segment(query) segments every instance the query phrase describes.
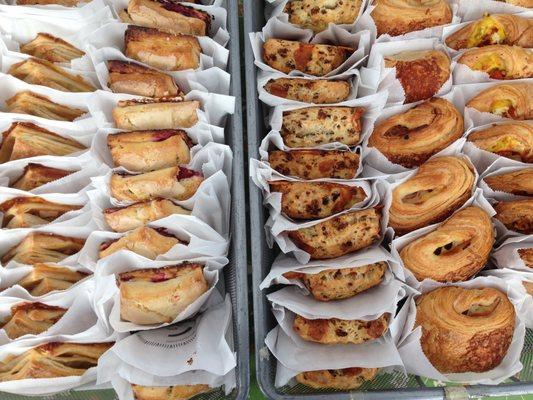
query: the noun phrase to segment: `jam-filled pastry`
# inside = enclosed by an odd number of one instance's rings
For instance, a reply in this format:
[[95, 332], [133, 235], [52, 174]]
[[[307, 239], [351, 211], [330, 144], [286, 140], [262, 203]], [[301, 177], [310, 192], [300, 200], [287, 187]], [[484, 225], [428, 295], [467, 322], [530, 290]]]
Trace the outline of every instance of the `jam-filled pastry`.
[[264, 87], [267, 92], [275, 96], [304, 103], [327, 104], [339, 103], [345, 100], [349, 97], [351, 88], [349, 81], [340, 80], [312, 79], [314, 80], [299, 78], [277, 78], [269, 81]]
[[178, 265], [154, 269], [143, 269], [119, 274], [117, 281], [120, 291], [120, 314], [122, 320], [141, 325], [164, 323], [170, 323], [181, 313], [197, 299], [208, 290], [209, 286], [203, 274], [203, 266], [199, 264], [185, 263]]
[[368, 141], [368, 146], [377, 148], [390, 162], [409, 168], [413, 168], [419, 166], [425, 162], [432, 156], [445, 148], [462, 136], [464, 129], [463, 117], [453, 104], [443, 98], [433, 98], [412, 108], [403, 113], [395, 115], [376, 124], [373, 132]]
[[53, 63], [67, 63], [77, 58], [83, 57], [85, 53], [64, 40], [47, 33], [40, 32], [33, 40], [20, 46], [21, 53], [28, 54], [37, 58], [43, 59]]
[[515, 327], [515, 309], [504, 292], [488, 287], [476, 289], [471, 289], [449, 286], [440, 288], [424, 294], [416, 299], [416, 326], [422, 326], [422, 335], [420, 341], [423, 352], [434, 367], [441, 373], [485, 372], [493, 369], [501, 363], [511, 343]]
[[23, 302], [11, 306], [11, 314], [0, 323], [0, 328], [4, 330], [10, 339], [14, 339], [28, 334], [37, 335], [46, 331], [62, 318], [67, 309], [38, 302]]
[[45, 184], [55, 181], [71, 174], [73, 171], [64, 170], [50, 167], [35, 163], [29, 163], [24, 168], [23, 173], [10, 186], [10, 187], [26, 191], [30, 191]]
[[506, 227], [511, 230], [524, 234], [533, 234], [533, 199], [528, 199], [524, 200], [503, 201], [496, 204], [494, 207], [497, 213], [495, 217], [497, 219]]
[[144, 386], [132, 384], [132, 389], [135, 400], [188, 400], [203, 393], [206, 393], [212, 390], [209, 385], [202, 384], [186, 385], [164, 386], [165, 387], [151, 386]]
[[533, 83], [504, 83], [492, 86], [482, 91], [467, 102], [466, 107], [470, 107], [482, 112], [492, 113], [503, 117], [518, 120], [524, 120], [533, 119]]
[[88, 274], [83, 272], [77, 271], [54, 264], [38, 263], [32, 266], [32, 270], [17, 283], [19, 285], [26, 289], [32, 296], [42, 296], [56, 290], [61, 291], [69, 288], [76, 283], [86, 278]]
[[308, 180], [325, 178], [346, 179], [353, 179], [357, 174], [360, 162], [360, 155], [354, 152], [347, 151], [333, 150], [305, 149], [301, 150], [283, 151], [276, 150], [269, 153], [269, 163], [272, 168], [283, 175], [296, 177]]
[[348, 390], [353, 390], [358, 388], [366, 382], [374, 379], [379, 369], [377, 368], [365, 368], [354, 367], [350, 368], [309, 371], [300, 373], [295, 376], [295, 380], [299, 383], [314, 389], [325, 389]]
[[317, 33], [325, 30], [330, 23], [339, 25], [346, 24], [353, 24], [356, 20], [362, 5], [362, 0], [291, 0], [285, 5], [284, 12], [288, 14], [290, 23], [294, 24], [306, 29], [310, 29]]
[[351, 55], [355, 50], [349, 47], [321, 44], [316, 44], [287, 40], [270, 38], [263, 45], [263, 58], [266, 64], [275, 69], [287, 74], [293, 71], [298, 71], [315, 76], [324, 76], [330, 73], [342, 65]]
[[3, 214], [3, 220], [2, 227], [10, 229], [21, 228], [27, 228], [35, 226], [47, 224], [64, 214], [71, 211], [78, 210], [83, 206], [62, 204], [49, 201], [39, 197], [26, 197], [22, 196], [10, 199], [0, 204], [0, 210]]
[[524, 263], [526, 267], [531, 268], [533, 268], [533, 248], [524, 248], [522, 249], [517, 249], [517, 252], [520, 258]]
[[6, 105], [6, 111], [12, 113], [16, 113], [32, 115], [43, 118], [62, 121], [69, 121], [71, 122], [84, 115], [87, 111], [59, 104], [52, 101], [45, 96], [40, 95], [30, 91], [21, 91], [5, 101]]
[[484, 178], [485, 183], [493, 190], [512, 194], [522, 196], [533, 196], [533, 168], [525, 168], [511, 172], [495, 175]]

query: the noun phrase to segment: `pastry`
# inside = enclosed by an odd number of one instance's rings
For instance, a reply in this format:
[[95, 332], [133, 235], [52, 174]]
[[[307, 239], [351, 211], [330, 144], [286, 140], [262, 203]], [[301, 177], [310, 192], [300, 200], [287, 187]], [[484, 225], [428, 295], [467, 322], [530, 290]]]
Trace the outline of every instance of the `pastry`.
[[197, 38], [189, 35], [176, 35], [160, 31], [156, 29], [130, 25], [125, 32], [125, 55], [128, 57], [162, 70], [173, 71], [178, 71], [191, 69], [196, 71], [200, 66], [200, 56], [202, 49]]
[[65, 170], [49, 167], [35, 163], [29, 163], [24, 168], [22, 175], [14, 182], [10, 186], [10, 187], [26, 191], [30, 191], [45, 184], [58, 180], [73, 173], [72, 171]]
[[357, 174], [360, 162], [360, 155], [354, 152], [335, 150], [306, 149], [304, 150], [281, 151], [276, 150], [269, 153], [269, 163], [272, 168], [282, 174], [288, 176], [294, 176], [299, 178], [308, 180], [325, 178], [340, 179], [353, 179]]
[[464, 204], [470, 197], [475, 184], [475, 177], [472, 166], [463, 158], [452, 156], [445, 156], [431, 159], [421, 165], [416, 174], [394, 188], [392, 192], [392, 202], [389, 212], [389, 226], [393, 228], [398, 236], [432, 224], [443, 221]]
[[311, 29], [316, 33], [323, 31], [327, 28], [330, 23], [335, 24], [353, 24], [357, 18], [362, 5], [362, 0], [326, 0], [291, 0], [285, 5], [284, 12], [288, 14], [290, 23], [297, 25], [305, 29]]
[[347, 99], [350, 95], [351, 87], [349, 81], [337, 80], [330, 80], [320, 79], [314, 80], [299, 78], [279, 78], [268, 81], [264, 88], [267, 92], [275, 96], [304, 103], [325, 104], [339, 103]]
[[419, 237], [401, 249], [400, 256], [405, 267], [414, 274], [417, 280], [431, 279], [440, 282], [455, 282], [468, 280], [480, 271], [488, 261], [494, 242], [494, 232], [490, 216], [480, 208], [474, 206], [470, 206], [456, 213], [434, 230]]
[[287, 74], [293, 71], [298, 71], [315, 76], [324, 76], [331, 73], [342, 65], [351, 55], [355, 50], [349, 47], [320, 44], [316, 44], [272, 38], [265, 41], [263, 45], [263, 58], [266, 64], [275, 69]]
[[139, 131], [111, 134], [107, 136], [107, 142], [113, 161], [115, 167], [123, 167], [132, 172], [147, 172], [174, 166], [186, 164], [190, 163], [190, 149], [193, 145], [186, 132], [181, 130], [169, 129], [167, 130]]
[[525, 288], [528, 295], [533, 296], [533, 282], [523, 281], [522, 282], [522, 283], [524, 287]]
[[487, 89], [482, 91], [467, 102], [466, 107], [470, 107], [482, 112], [486, 112], [517, 120], [522, 120], [533, 119], [533, 83], [504, 83], [492, 86]]
[[533, 268], [533, 248], [524, 248], [522, 249], [517, 249], [517, 252], [519, 256], [524, 263], [525, 266], [529, 268]]
[[385, 34], [392, 36], [397, 36], [431, 27], [448, 24], [452, 22], [452, 12], [451, 8], [446, 0], [374, 0], [375, 7], [371, 13], [377, 29], [377, 36]]
[[74, 7], [78, 5], [79, 3], [83, 3], [85, 1], [81, 0], [16, 0], [16, 4], [19, 5], [58, 5], [68, 7]]
[[420, 166], [432, 156], [447, 147], [462, 136], [464, 129], [463, 117], [453, 104], [443, 98], [433, 98], [416, 106], [403, 113], [392, 116], [376, 124], [373, 132], [368, 141], [368, 146], [376, 148], [392, 163], [401, 165], [406, 168], [412, 168]]
[[5, 101], [6, 105], [6, 111], [12, 113], [16, 113], [32, 115], [43, 118], [62, 121], [69, 121], [71, 122], [84, 115], [86, 111], [79, 109], [55, 103], [48, 99], [47, 97], [39, 95], [30, 91], [21, 91]]
[[3, 213], [3, 220], [2, 227], [10, 229], [21, 228], [27, 228], [50, 223], [59, 217], [68, 212], [81, 209], [83, 206], [73, 205], [69, 205], [51, 202], [39, 197], [26, 197], [22, 196], [10, 199], [0, 204], [0, 212]]
[[53, 132], [49, 131], [30, 122], [14, 122], [7, 131], [2, 132], [2, 142], [0, 146], [0, 163], [4, 163], [9, 161], [45, 155], [63, 156], [77, 152], [86, 149], [83, 145], [71, 139], [63, 137]]
[[120, 100], [112, 112], [113, 118], [118, 129], [129, 130], [173, 129], [182, 128], [189, 128], [195, 125], [198, 121], [198, 111], [201, 104], [197, 101], [183, 101], [179, 98], [166, 98], [162, 99]]
[[124, 207], [106, 208], [103, 213], [105, 220], [114, 232], [124, 232], [138, 228], [150, 222], [158, 220], [174, 214], [179, 214], [190, 215], [190, 211], [187, 210], [167, 199], [157, 199], [149, 201], [137, 203]]
[[132, 389], [135, 400], [187, 400], [200, 394], [208, 392], [212, 390], [209, 386], [204, 384], [186, 385], [181, 385], [161, 387], [151, 386], [141, 386], [132, 384]]
[[281, 192], [281, 206], [282, 212], [290, 218], [295, 219], [317, 219], [327, 217], [351, 208], [356, 204], [362, 202], [367, 196], [363, 188], [356, 186], [351, 186], [329, 182], [305, 182], [283, 181], [270, 181], [270, 192]]
[[525, 200], [506, 201], [497, 203], [494, 207], [497, 213], [495, 217], [497, 219], [506, 227], [510, 230], [529, 235], [529, 234], [533, 234], [533, 199], [527, 199]]
[[355, 145], [359, 142], [362, 129], [362, 123], [361, 119], [366, 109], [359, 107], [307, 107], [283, 112], [283, 117], [281, 131], [280, 133], [288, 147], [311, 147], [329, 143], [338, 142], [351, 146]]
[[24, 288], [33, 296], [42, 296], [56, 290], [66, 290], [76, 283], [86, 278], [89, 274], [82, 272], [73, 270], [68, 268], [53, 264], [49, 264], [37, 263], [32, 266], [32, 271], [22, 278], [17, 284]]
[[508, 3], [513, 5], [518, 6], [529, 8], [533, 8], [533, 0], [496, 0]]
[[64, 40], [47, 33], [40, 32], [33, 40], [20, 46], [20, 52], [54, 63], [68, 63], [77, 58], [83, 57], [85, 53]]
[[467, 140], [479, 148], [486, 151], [494, 153], [498, 155], [526, 163], [533, 163], [533, 125], [519, 121], [499, 124], [495, 124], [488, 128], [474, 132], [469, 135]]
[[450, 77], [451, 69], [450, 59], [446, 53], [440, 50], [425, 50], [421, 51], [405, 51], [394, 55], [386, 56], [384, 59], [386, 68], [396, 68], [396, 78], [400, 81], [405, 93], [405, 103], [410, 103], [428, 99], [437, 94]]
[[336, 369], [309, 371], [300, 373], [295, 376], [297, 382], [306, 386], [316, 389], [353, 390], [358, 388], [364, 383], [373, 379], [376, 375], [378, 371], [378, 368], [363, 368], [353, 367], [355, 368]]
[[120, 289], [120, 314], [122, 320], [141, 325], [168, 323], [172, 322], [178, 315], [184, 311], [202, 295], [207, 292], [209, 286], [203, 274], [203, 266], [199, 264], [184, 263], [179, 265], [153, 269], [143, 269], [119, 274], [117, 281]]
[[7, 336], [12, 340], [28, 334], [37, 335], [48, 330], [52, 326], [61, 319], [67, 310], [63, 308], [49, 305], [38, 302], [24, 302], [16, 304], [11, 307], [11, 314], [0, 323], [0, 327], [4, 330]]
[[422, 335], [420, 341], [423, 352], [434, 367], [441, 373], [485, 372], [497, 367], [504, 358], [511, 343], [515, 327], [515, 309], [505, 294], [495, 288], [468, 289], [451, 286], [440, 288], [424, 294], [416, 299], [416, 326], [422, 326]]
[[81, 76], [72, 74], [48, 61], [42, 59], [30, 58], [16, 64], [12, 64], [7, 73], [30, 84], [46, 86], [58, 90], [68, 92], [92, 92], [97, 89], [91, 84], [86, 82]]
[[339, 257], [369, 246], [376, 242], [380, 239], [381, 228], [380, 224], [381, 216], [381, 210], [374, 208], [362, 210], [353, 211], [340, 215], [306, 228], [301, 228], [297, 230], [288, 232], [288, 235], [299, 248], [310, 254], [311, 258], [316, 259], [329, 259]]
[[533, 196], [533, 168], [525, 168], [511, 172], [495, 175], [484, 178], [485, 183], [493, 190], [522, 196]]

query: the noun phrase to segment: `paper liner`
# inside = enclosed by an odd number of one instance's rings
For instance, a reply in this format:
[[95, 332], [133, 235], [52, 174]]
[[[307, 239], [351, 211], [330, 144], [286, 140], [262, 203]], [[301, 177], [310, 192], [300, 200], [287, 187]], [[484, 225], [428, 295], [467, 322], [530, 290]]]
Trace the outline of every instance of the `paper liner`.
[[512, 237], [506, 240], [498, 247], [495, 248], [491, 256], [493, 262], [499, 269], [507, 268], [522, 271], [532, 272], [533, 269], [527, 266], [524, 261], [520, 257], [518, 253], [518, 249], [526, 249], [533, 248], [533, 235], [524, 235], [520, 236]]
[[103, 8], [107, 7], [103, 0], [92, 0], [89, 2], [79, 2], [77, 7], [68, 7], [55, 4], [45, 5], [31, 5], [33, 6], [17, 5], [17, 0], [7, 0], [5, 5], [0, 5], [0, 12], [18, 16], [19, 15], [26, 16], [24, 15], [49, 16], [52, 11], [55, 18], [59, 18], [77, 20], [89, 18]]

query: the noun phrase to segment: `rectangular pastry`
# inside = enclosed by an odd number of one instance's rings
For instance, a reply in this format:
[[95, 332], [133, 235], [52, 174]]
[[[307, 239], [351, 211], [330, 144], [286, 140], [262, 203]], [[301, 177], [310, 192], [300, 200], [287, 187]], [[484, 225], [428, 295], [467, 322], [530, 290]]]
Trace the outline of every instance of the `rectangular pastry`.
[[268, 81], [264, 88], [269, 93], [275, 96], [305, 103], [322, 104], [328, 104], [339, 103], [347, 99], [350, 94], [351, 88], [349, 81], [338, 80], [312, 79], [314, 80], [299, 78], [279, 78]]
[[20, 51], [23, 53], [28, 54], [37, 58], [43, 59], [53, 63], [68, 63], [74, 59], [79, 58], [85, 55], [85, 53], [64, 40], [47, 33], [40, 32], [33, 40], [20, 46]]
[[65, 290], [81, 280], [85, 279], [88, 275], [87, 273], [77, 271], [54, 264], [37, 263], [33, 265], [32, 271], [21, 279], [17, 284], [24, 288], [33, 296], [42, 296], [53, 291], [60, 290]]
[[11, 307], [11, 314], [0, 323], [0, 327], [5, 331], [7, 336], [11, 339], [15, 339], [28, 334], [37, 335], [48, 330], [52, 326], [66, 313], [67, 309], [38, 302], [22, 302]]
[[200, 394], [208, 392], [212, 390], [209, 385], [202, 384], [186, 385], [164, 386], [144, 386], [132, 384], [132, 389], [135, 400], [187, 400]]
[[55, 103], [46, 97], [29, 91], [23, 91], [18, 93], [6, 100], [6, 111], [12, 113], [16, 113], [32, 115], [43, 118], [62, 121], [69, 121], [71, 122], [84, 115], [87, 111]]
[[305, 29], [311, 29], [316, 33], [323, 31], [327, 28], [329, 24], [353, 24], [356, 20], [362, 4], [362, 0], [290, 0], [286, 5], [283, 11], [289, 15], [289, 22]]
[[29, 163], [25, 167], [21, 176], [9, 186], [10, 187], [26, 191], [30, 191], [45, 184], [58, 180], [73, 173], [73, 171], [64, 170], [50, 167], [35, 163]]

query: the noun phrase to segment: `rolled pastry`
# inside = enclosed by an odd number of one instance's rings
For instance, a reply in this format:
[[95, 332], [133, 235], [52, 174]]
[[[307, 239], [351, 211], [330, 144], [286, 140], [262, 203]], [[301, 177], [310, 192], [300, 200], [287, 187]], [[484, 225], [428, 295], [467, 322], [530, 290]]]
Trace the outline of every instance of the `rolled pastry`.
[[468, 101], [465, 107], [470, 107], [482, 112], [486, 112], [517, 120], [524, 120], [533, 119], [533, 83], [503, 83], [491, 87], [481, 92]]
[[533, 168], [525, 168], [515, 171], [496, 175], [492, 175], [484, 179], [485, 183], [493, 190], [523, 196], [533, 196]]
[[528, 235], [533, 233], [533, 199], [527, 199], [525, 200], [521, 200], [505, 201], [497, 203], [494, 207], [497, 213], [495, 218], [499, 220], [504, 226], [513, 231]]

